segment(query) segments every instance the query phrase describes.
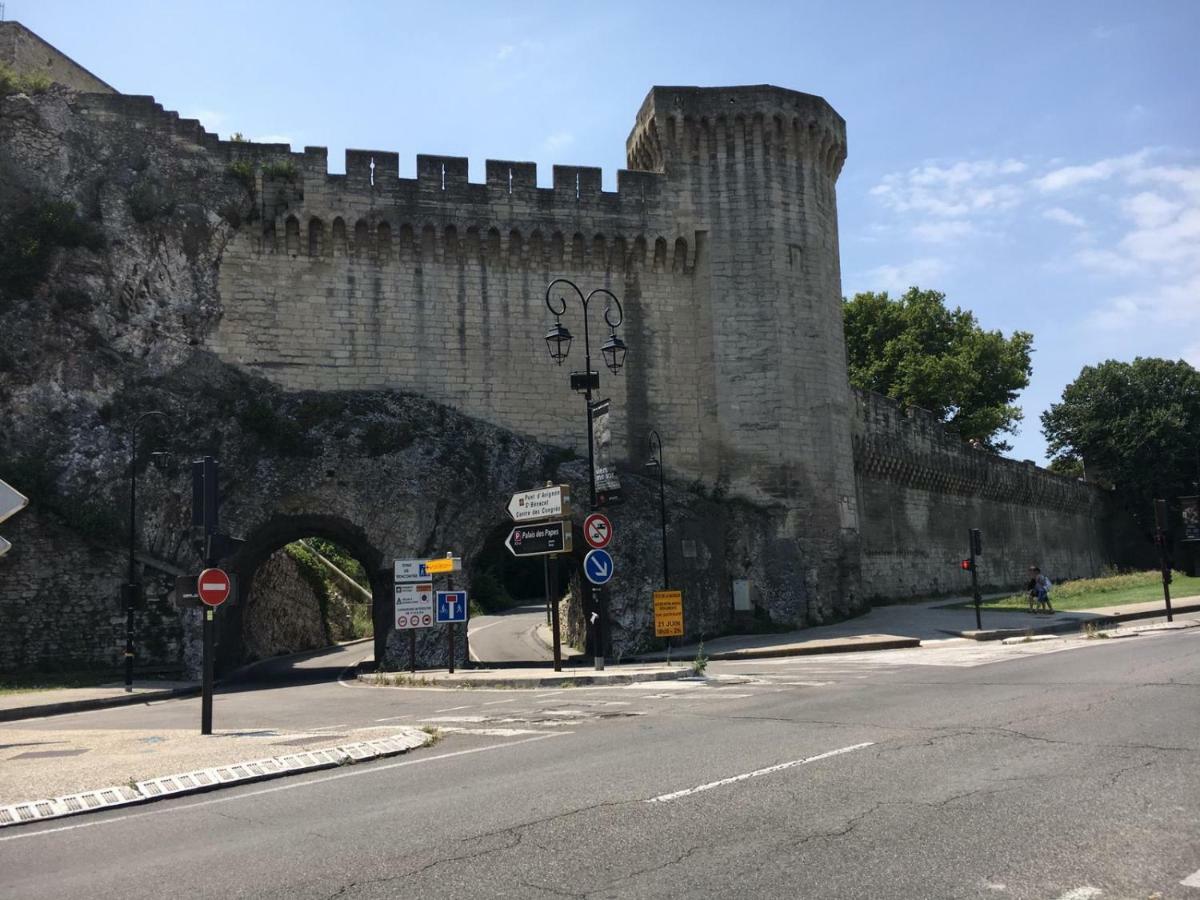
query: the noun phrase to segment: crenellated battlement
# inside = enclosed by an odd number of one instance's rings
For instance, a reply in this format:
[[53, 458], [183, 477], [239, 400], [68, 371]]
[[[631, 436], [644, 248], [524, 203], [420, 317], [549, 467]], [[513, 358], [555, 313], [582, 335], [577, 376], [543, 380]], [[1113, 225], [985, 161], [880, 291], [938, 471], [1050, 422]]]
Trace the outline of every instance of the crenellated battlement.
[[725, 164], [735, 162], [750, 166], [768, 165], [772, 162], [816, 163], [830, 179], [836, 180], [846, 158], [845, 122], [822, 97], [765, 85], [754, 86], [711, 88], [689, 87], [654, 87], [645, 99], [626, 143], [628, 165], [633, 169], [670, 173], [673, 166]]

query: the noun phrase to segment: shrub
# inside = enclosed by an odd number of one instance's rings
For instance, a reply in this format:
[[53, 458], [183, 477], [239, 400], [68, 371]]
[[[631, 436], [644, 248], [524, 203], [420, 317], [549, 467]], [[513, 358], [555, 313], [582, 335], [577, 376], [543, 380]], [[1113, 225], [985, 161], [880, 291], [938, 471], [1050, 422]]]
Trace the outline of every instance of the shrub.
[[102, 234], [95, 226], [80, 220], [74, 204], [66, 201], [30, 200], [0, 224], [0, 291], [16, 296], [26, 294], [43, 281], [47, 274], [55, 251], [60, 248], [71, 249], [83, 246], [93, 250], [102, 249], [105, 242]]
[[0, 63], [0, 97], [18, 93], [34, 94], [43, 92], [49, 89], [52, 83], [48, 75], [41, 73], [20, 74], [7, 65]]
[[289, 160], [267, 162], [261, 166], [264, 177], [280, 180], [295, 181], [298, 174], [297, 170], [293, 162]]

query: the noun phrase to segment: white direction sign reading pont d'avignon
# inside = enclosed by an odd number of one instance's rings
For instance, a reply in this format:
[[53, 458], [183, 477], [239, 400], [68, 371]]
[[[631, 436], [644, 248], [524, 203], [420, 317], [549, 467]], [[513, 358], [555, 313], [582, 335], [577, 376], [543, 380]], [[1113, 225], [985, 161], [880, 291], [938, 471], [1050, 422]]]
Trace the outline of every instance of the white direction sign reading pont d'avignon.
[[515, 493], [510, 500], [507, 509], [508, 513], [514, 522], [523, 522], [551, 518], [563, 518], [569, 515], [569, 486], [557, 485], [538, 489]]
[[434, 623], [434, 593], [432, 583], [419, 583], [417, 584], [396, 584], [395, 589], [395, 628], [401, 630], [429, 627]]

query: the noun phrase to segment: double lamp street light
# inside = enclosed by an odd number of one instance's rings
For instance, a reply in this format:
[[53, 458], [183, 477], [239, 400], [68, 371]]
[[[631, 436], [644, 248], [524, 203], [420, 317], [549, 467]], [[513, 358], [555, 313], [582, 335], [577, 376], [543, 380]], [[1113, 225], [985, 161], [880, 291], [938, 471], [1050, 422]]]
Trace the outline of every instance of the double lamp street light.
[[[570, 372], [570, 385], [573, 390], [584, 391], [588, 447], [589, 510], [598, 510], [596, 482], [593, 390], [599, 389], [599, 372], [593, 371], [590, 344], [589, 307], [594, 298], [605, 296], [604, 320], [611, 332], [600, 348], [606, 367], [616, 376], [624, 365], [627, 347], [616, 331], [623, 321], [623, 312], [619, 299], [607, 288], [597, 288], [586, 294], [571, 280], [559, 277], [547, 286], [545, 303], [556, 319], [544, 337], [551, 357], [560, 367], [568, 355], [574, 337], [560, 319], [566, 313], [570, 292], [577, 297], [583, 309], [585, 367], [583, 372]], [[607, 609], [600, 589], [600, 613], [594, 623], [593, 646], [597, 669], [602, 669], [604, 652], [602, 636], [606, 631]]]

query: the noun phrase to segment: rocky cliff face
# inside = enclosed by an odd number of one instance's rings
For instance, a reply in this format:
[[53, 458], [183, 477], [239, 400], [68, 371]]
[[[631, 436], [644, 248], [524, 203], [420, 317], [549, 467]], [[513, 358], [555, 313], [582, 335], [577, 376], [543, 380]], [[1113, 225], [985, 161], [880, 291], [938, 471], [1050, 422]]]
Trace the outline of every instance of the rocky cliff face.
[[[0, 422], [0, 476], [30, 495], [34, 504], [7, 528], [16, 547], [0, 564], [0, 670], [52, 659], [115, 663], [120, 653], [118, 592], [127, 537], [130, 428], [148, 410], [165, 414], [141, 420], [137, 545], [148, 574], [167, 577], [199, 568], [190, 540], [189, 460], [208, 453], [221, 461], [222, 529], [248, 539], [240, 554], [225, 563], [248, 584], [271, 554], [292, 540], [313, 534], [335, 540], [364, 564], [375, 596], [376, 652], [386, 665], [407, 663], [407, 641], [391, 629], [391, 559], [454, 552], [468, 561], [461, 580], [469, 588], [471, 559], [503, 537], [508, 494], [551, 481], [572, 483], [576, 497], [586, 496], [586, 463], [561, 448], [546, 446], [413, 395], [392, 391], [289, 392], [222, 362], [203, 348], [224, 310], [218, 276], [230, 237], [256, 214], [243, 174], [175, 131], [148, 128], [92, 106], [87, 97], [56, 88], [39, 95], [0, 97]], [[806, 576], [792, 548], [769, 537], [780, 532], [782, 511], [726, 502], [677, 485], [668, 489], [672, 566], [684, 591], [688, 636], [719, 631], [731, 622], [729, 573], [751, 579], [762, 613], [778, 621], [808, 622], [829, 614], [795, 595]], [[617, 575], [611, 594], [613, 652], [627, 653], [653, 643], [650, 593], [661, 581], [656, 483], [625, 472], [626, 503], [612, 510]], [[196, 619], [159, 602], [139, 614], [139, 662], [193, 663]], [[250, 609], [243, 603], [220, 611], [223, 654], [227, 664], [267, 650], [244, 641]], [[444, 631], [424, 630], [418, 649], [421, 662], [444, 663]], [[162, 467], [148, 465], [150, 449], [171, 453]], [[591, 592], [579, 584], [572, 593], [586, 606]], [[576, 560], [587, 548], [577, 532]]]

